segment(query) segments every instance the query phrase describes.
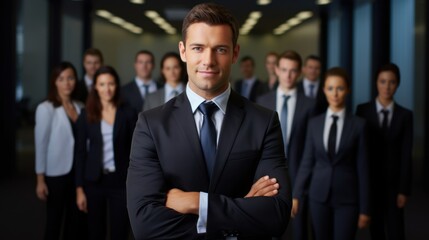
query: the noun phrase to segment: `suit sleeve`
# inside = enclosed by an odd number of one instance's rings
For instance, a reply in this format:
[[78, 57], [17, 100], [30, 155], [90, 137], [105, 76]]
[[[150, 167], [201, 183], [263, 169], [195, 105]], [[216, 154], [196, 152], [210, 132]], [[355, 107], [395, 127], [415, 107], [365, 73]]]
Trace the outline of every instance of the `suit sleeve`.
[[80, 187], [83, 186], [84, 178], [84, 171], [87, 154], [87, 143], [86, 120], [86, 115], [85, 110], [82, 110], [82, 112], [79, 116], [76, 124], [77, 128], [76, 132], [75, 145], [74, 159], [75, 167], [75, 173], [76, 187]]
[[406, 195], [411, 195], [412, 169], [412, 156], [413, 134], [413, 116], [411, 112], [407, 112], [404, 123], [404, 134], [402, 140], [401, 159], [399, 189], [399, 193]]
[[369, 168], [368, 161], [367, 138], [367, 134], [366, 125], [367, 124], [363, 123], [360, 129], [357, 154], [358, 154], [356, 164], [358, 181], [359, 201], [359, 212], [362, 214], [369, 214], [369, 187], [370, 189], [369, 181]]
[[286, 228], [290, 217], [291, 201], [290, 181], [285, 164], [283, 145], [281, 134], [280, 125], [277, 114], [274, 111], [266, 130], [262, 148], [262, 153], [254, 178], [254, 181], [265, 175], [276, 178], [280, 186], [279, 193], [273, 197], [231, 198], [224, 195], [209, 193], [207, 228], [207, 233], [209, 238], [216, 238], [220, 234], [226, 230], [244, 237], [248, 235], [253, 237], [258, 236], [276, 236], [280, 237]]
[[130, 221], [134, 236], [136, 240], [147, 239], [194, 239], [197, 237], [196, 224], [198, 216], [190, 214], [181, 214], [165, 206], [166, 196], [165, 179], [163, 173], [156, 151], [149, 127], [144, 114], [140, 113], [133, 136], [130, 157], [130, 163], [127, 178], [127, 204]]
[[299, 199], [303, 197], [304, 193], [308, 187], [309, 182], [312, 174], [314, 163], [315, 165], [315, 153], [313, 140], [312, 136], [313, 134], [312, 122], [310, 121], [308, 125], [308, 129], [306, 137], [306, 141], [304, 151], [302, 158], [301, 163], [296, 176], [295, 184], [293, 187], [293, 197]]
[[48, 146], [50, 137], [51, 129], [53, 114], [53, 109], [49, 109], [46, 104], [41, 103], [37, 108], [35, 115], [35, 150], [36, 154], [35, 165], [35, 170], [36, 174], [44, 174], [46, 171], [46, 166], [48, 151]]

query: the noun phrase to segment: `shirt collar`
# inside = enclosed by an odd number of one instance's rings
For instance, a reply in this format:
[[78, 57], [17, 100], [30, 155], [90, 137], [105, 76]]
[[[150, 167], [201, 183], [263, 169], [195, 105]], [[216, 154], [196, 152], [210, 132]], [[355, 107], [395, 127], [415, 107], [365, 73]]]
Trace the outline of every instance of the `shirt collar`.
[[252, 77], [247, 79], [243, 79], [244, 81], [244, 83], [250, 84], [254, 84], [252, 83], [256, 81], [256, 76], [252, 76]]
[[[206, 101], [207, 100], [197, 94], [189, 87], [189, 82], [186, 87], [186, 94], [191, 105], [192, 112], [195, 113], [200, 104]], [[215, 103], [222, 112], [224, 115], [226, 112], [227, 105], [231, 91], [230, 83], [227, 89], [222, 93], [211, 100], [211, 101]]]
[[87, 86], [92, 86], [93, 82], [93, 80], [86, 74], [85, 73], [84, 79]]
[[140, 88], [144, 86], [142, 85], [151, 85], [155, 82], [151, 79], [149, 81], [145, 82], [144, 81], [144, 80], [136, 76], [135, 79], [135, 81], [137, 85]]
[[279, 86], [276, 91], [277, 91], [277, 95], [278, 97], [282, 97], [284, 95], [292, 97], [296, 97], [297, 91], [296, 87], [292, 89], [287, 92], [284, 92]]
[[309, 80], [306, 78], [305, 79], [304, 77], [303, 82], [306, 88], [310, 87], [308, 86], [312, 84], [313, 85], [316, 87], [318, 87], [320, 82], [319, 79], [314, 82]]
[[394, 101], [391, 102], [387, 107], [383, 107], [383, 106], [379, 101], [377, 97], [376, 100], [376, 107], [377, 113], [378, 113], [382, 112], [380, 111], [384, 109], [389, 111], [389, 113], [392, 113], [393, 111], [394, 105]]
[[167, 96], [175, 90], [178, 94], [182, 92], [184, 87], [182, 83], [180, 83], [175, 87], [177, 88], [173, 88], [170, 84], [166, 83], [164, 86], [167, 94]]
[[326, 118], [331, 118], [332, 115], [335, 115], [339, 117], [339, 121], [341, 119], [342, 121], [345, 117], [346, 109], [344, 108], [338, 112], [333, 112], [328, 106]]

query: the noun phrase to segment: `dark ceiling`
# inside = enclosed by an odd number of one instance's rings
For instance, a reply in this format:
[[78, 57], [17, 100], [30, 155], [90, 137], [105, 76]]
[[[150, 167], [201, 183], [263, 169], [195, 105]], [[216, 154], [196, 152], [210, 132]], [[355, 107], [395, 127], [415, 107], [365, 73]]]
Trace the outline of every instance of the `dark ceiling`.
[[[187, 12], [195, 5], [202, 2], [193, 0], [145, 0], [144, 4], [134, 4], [127, 0], [93, 0], [93, 6], [94, 10], [106, 10], [117, 16], [142, 28], [144, 32], [159, 34], [165, 34], [164, 30], [160, 28], [147, 17], [143, 13], [148, 10], [152, 10], [156, 11], [175, 28], [180, 33], [183, 15], [174, 18], [170, 17], [169, 12]], [[259, 21], [250, 32], [250, 34], [272, 34], [274, 29], [301, 11], [313, 11], [313, 18], [317, 16], [318, 5], [316, 5], [316, 0], [272, 0], [270, 4], [266, 5], [258, 5], [256, 0], [218, 0], [211, 2], [215, 2], [225, 6], [231, 10], [239, 22], [240, 26], [245, 22], [248, 17], [250, 12], [255, 11], [259, 11], [263, 14]]]

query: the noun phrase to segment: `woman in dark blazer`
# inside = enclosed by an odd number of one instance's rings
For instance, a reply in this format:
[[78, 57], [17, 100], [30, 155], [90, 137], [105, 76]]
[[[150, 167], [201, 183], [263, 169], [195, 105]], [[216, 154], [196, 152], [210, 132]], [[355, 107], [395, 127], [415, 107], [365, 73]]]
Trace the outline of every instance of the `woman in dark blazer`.
[[369, 131], [369, 149], [371, 188], [371, 193], [372, 219], [370, 227], [370, 231], [372, 239], [382, 240], [387, 239], [405, 239], [404, 226], [404, 213], [403, 209], [411, 192], [412, 158], [413, 122], [413, 113], [409, 110], [401, 106], [394, 101], [394, 95], [400, 83], [400, 73], [399, 68], [394, 64], [390, 63], [381, 67], [378, 72], [376, 80], [376, 84], [378, 93], [377, 97], [372, 101], [358, 106], [356, 114], [366, 119]]
[[[76, 166], [77, 204], [80, 210], [88, 213], [89, 239], [106, 239], [106, 219], [110, 220], [110, 239], [127, 239], [129, 231], [129, 220], [127, 215], [125, 186], [131, 143], [132, 134], [136, 120], [136, 115], [130, 107], [121, 104], [119, 100], [119, 78], [115, 70], [108, 66], [103, 66], [95, 73], [93, 87], [87, 100], [86, 107], [79, 116], [76, 146], [75, 150]], [[110, 216], [107, 218], [107, 207]]]
[[345, 109], [346, 97], [350, 90], [350, 86], [347, 74], [342, 68], [332, 68], [327, 71], [324, 84], [324, 90], [329, 106], [326, 112], [310, 120], [308, 126], [304, 155], [296, 178], [293, 195], [293, 204], [292, 215], [298, 211], [300, 199], [309, 187], [310, 210], [316, 240], [350, 240], [354, 239], [357, 227], [362, 228], [369, 223], [369, 191], [367, 153], [365, 127], [365, 121], [358, 117], [347, 114]]

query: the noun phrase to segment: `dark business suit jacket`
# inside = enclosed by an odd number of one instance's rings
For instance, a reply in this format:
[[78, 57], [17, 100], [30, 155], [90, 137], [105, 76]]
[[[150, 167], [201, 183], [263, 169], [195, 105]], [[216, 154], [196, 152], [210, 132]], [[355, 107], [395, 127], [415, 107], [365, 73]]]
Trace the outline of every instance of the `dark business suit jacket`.
[[150, 94], [145, 98], [145, 100], [143, 106], [143, 111], [145, 111], [161, 105], [165, 103], [165, 90], [166, 89], [162, 88]]
[[388, 132], [387, 138], [384, 139], [377, 112], [375, 100], [358, 106], [356, 114], [367, 120], [369, 135], [369, 152], [372, 182], [374, 187], [374, 193], [379, 192], [386, 187], [398, 194], [410, 195], [411, 191], [412, 169], [412, 155], [413, 133], [413, 116], [412, 112], [396, 103], [394, 103], [394, 107], [393, 114]]
[[[288, 168], [291, 179], [292, 185], [293, 187], [294, 182], [301, 160], [304, 149], [308, 120], [313, 116], [314, 112], [314, 108], [315, 102], [313, 99], [306, 97], [303, 93], [297, 92], [297, 99], [296, 103], [295, 112], [293, 118], [289, 142], [287, 151], [286, 155]], [[276, 111], [276, 90], [274, 90], [257, 98], [257, 103], [272, 110]]]
[[[97, 182], [103, 174], [103, 140], [101, 132], [101, 122], [93, 123], [89, 123], [87, 119], [87, 114], [84, 108], [78, 119], [77, 124], [77, 134], [75, 146], [76, 179], [76, 186], [84, 186], [86, 181]], [[126, 105], [122, 105], [117, 108], [113, 130], [114, 159], [116, 171], [120, 177], [118, 184], [125, 186], [126, 175], [129, 163], [129, 157], [132, 135], [136, 120], [136, 115], [132, 109], [132, 108]]]
[[[144, 99], [141, 94], [138, 85], [136, 84], [134, 78], [133, 80], [122, 87], [121, 92], [121, 96], [124, 102], [128, 103], [134, 110], [137, 113], [141, 112], [144, 104]], [[163, 86], [157, 82], [156, 81], [157, 86], [157, 90]]]
[[[256, 79], [256, 80], [252, 86], [252, 88], [250, 92], [249, 100], [253, 102], [256, 102], [257, 97], [266, 93], [266, 89], [263, 83], [258, 79]], [[243, 81], [245, 80], [237, 80], [234, 85], [234, 90], [238, 92], [239, 93], [241, 93], [242, 89]]]
[[76, 85], [77, 91], [77, 99], [81, 101], [84, 105], [86, 102], [86, 100], [88, 96], [88, 91], [85, 80], [83, 77], [80, 81], [77, 81], [77, 87]]
[[[327, 103], [326, 97], [323, 91], [323, 84], [324, 83], [320, 82], [319, 87], [316, 94], [315, 101], [316, 101], [315, 106], [315, 114], [318, 115], [323, 113], [326, 112], [328, 105], [328, 101]], [[297, 84], [297, 88], [298, 92], [302, 93], [305, 95], [303, 80], [302, 80]]]
[[294, 197], [299, 199], [303, 194], [309, 180], [309, 200], [325, 203], [329, 201], [335, 204], [356, 204], [360, 213], [365, 214], [369, 214], [369, 176], [365, 122], [362, 118], [351, 115], [346, 115], [344, 122], [339, 148], [333, 160], [331, 160], [323, 143], [323, 135], [326, 113], [313, 118], [309, 121], [304, 154], [295, 182], [293, 193]]
[[[194, 118], [186, 92], [159, 107], [140, 113], [133, 138], [127, 184], [127, 197], [130, 220], [136, 239], [220, 239], [229, 234], [238, 235], [239, 239], [269, 239], [273, 236], [280, 236], [286, 228], [289, 219], [291, 202], [289, 181], [285, 164], [282, 138], [278, 115], [274, 112], [252, 103], [235, 92], [231, 91], [219, 139], [215, 167], [210, 181], [206, 167]], [[178, 188], [185, 191], [208, 192], [207, 234], [197, 234], [196, 226], [198, 215], [182, 214], [165, 207], [166, 193], [170, 188]], [[278, 195], [271, 197], [243, 198], [248, 192], [255, 181], [265, 175], [276, 178], [281, 186]]]

